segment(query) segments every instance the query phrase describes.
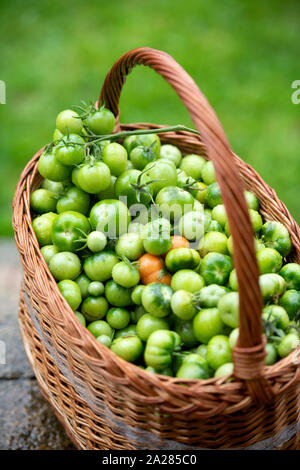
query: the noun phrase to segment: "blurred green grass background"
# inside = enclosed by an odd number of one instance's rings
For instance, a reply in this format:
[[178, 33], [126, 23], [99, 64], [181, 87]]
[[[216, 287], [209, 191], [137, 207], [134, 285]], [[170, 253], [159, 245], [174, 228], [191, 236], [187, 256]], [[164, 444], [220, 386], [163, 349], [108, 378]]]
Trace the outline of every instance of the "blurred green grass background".
[[[300, 107], [291, 103], [291, 82], [300, 78], [299, 57], [300, 3], [295, 0], [264, 2], [249, 0], [236, 0], [208, 2], [204, 0], [155, 0], [147, 1], [133, 0], [123, 1], [81, 0], [66, 1], [48, 0], [41, 1], [1, 0], [0, 28], [1, 62], [0, 79], [5, 81], [7, 89], [6, 105], [0, 105], [0, 155], [1, 175], [0, 196], [0, 235], [11, 235], [11, 201], [19, 175], [26, 163], [40, 147], [51, 140], [57, 112], [83, 100], [96, 99], [103, 80], [113, 62], [124, 52], [137, 46], [147, 46], [162, 49], [172, 55], [191, 75], [215, 108], [235, 152], [257, 169], [267, 183], [274, 187], [295, 218], [300, 222], [299, 189], [300, 161]], [[153, 72], [139, 67], [128, 78], [121, 100], [121, 118], [123, 122], [146, 121], [164, 124], [191, 123], [187, 113], [173, 92], [163, 80]]]

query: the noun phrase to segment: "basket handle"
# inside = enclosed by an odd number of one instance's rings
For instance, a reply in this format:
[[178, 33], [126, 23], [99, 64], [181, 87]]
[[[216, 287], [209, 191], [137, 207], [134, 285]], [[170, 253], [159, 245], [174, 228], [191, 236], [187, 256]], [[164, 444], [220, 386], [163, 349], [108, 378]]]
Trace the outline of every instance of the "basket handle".
[[214, 164], [217, 180], [220, 186], [223, 201], [226, 209], [234, 246], [234, 262], [236, 270], [239, 288], [239, 324], [240, 332], [237, 345], [233, 352], [235, 377], [245, 380], [250, 394], [258, 402], [268, 402], [273, 394], [270, 386], [263, 377], [264, 370], [265, 340], [262, 334], [262, 322], [261, 315], [263, 303], [258, 281], [259, 273], [255, 252], [253, 231], [238, 169], [234, 161], [231, 148], [220, 123], [214, 111], [207, 100], [193, 80], [181, 66], [169, 55], [162, 51], [146, 47], [142, 47], [130, 51], [119, 58], [106, 77], [97, 105], [104, 103], [115, 115], [119, 120], [119, 110], [118, 106], [121, 91], [127, 76], [135, 65], [142, 65], [149, 66], [162, 76], [174, 89], [188, 110], [195, 125], [207, 150], [207, 154]]

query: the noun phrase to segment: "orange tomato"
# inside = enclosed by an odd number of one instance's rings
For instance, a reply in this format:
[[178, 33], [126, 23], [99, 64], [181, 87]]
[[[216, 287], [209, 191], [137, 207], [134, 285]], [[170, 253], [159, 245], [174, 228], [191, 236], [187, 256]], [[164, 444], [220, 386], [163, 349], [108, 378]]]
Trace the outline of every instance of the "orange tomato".
[[162, 261], [160, 257], [148, 253], [139, 258], [138, 266], [141, 282], [146, 285], [153, 282], [159, 282], [165, 284], [170, 285], [171, 281], [171, 276], [167, 273], [164, 272], [164, 266]]
[[169, 251], [173, 249], [180, 248], [182, 247], [189, 248], [189, 242], [185, 237], [178, 235], [176, 235], [171, 237], [172, 245]]

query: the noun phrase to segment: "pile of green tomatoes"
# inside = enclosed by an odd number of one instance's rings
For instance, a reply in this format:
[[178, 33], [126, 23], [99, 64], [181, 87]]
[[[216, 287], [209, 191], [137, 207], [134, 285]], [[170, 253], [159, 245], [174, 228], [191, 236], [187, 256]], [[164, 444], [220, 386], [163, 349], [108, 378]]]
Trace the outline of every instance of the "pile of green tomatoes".
[[[43, 256], [62, 294], [80, 323], [103, 345], [122, 358], [151, 372], [180, 378], [203, 379], [233, 375], [232, 351], [239, 334], [239, 298], [232, 239], [224, 205], [212, 162], [196, 154], [182, 156], [180, 149], [170, 144], [162, 145], [159, 136], [162, 130], [141, 130], [113, 133], [116, 119], [109, 109], [83, 104], [77, 111], [64, 110], [57, 117], [53, 140], [43, 151], [38, 162], [38, 170], [43, 179], [40, 187], [31, 193], [32, 224]], [[300, 344], [300, 264], [284, 262], [293, 247], [286, 227], [276, 221], [264, 221], [259, 211], [259, 202], [254, 192], [244, 191], [251, 220], [260, 276], [259, 281], [264, 302], [262, 315], [263, 331], [267, 339], [265, 361], [267, 366], [286, 356]]]

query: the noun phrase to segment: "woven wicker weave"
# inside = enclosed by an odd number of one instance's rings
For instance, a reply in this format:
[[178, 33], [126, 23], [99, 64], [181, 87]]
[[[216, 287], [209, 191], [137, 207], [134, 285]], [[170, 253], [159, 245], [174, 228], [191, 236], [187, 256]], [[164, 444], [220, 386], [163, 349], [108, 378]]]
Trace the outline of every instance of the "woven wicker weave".
[[[20, 323], [25, 349], [42, 391], [77, 447], [83, 449], [154, 449], [209, 448], [300, 448], [299, 420], [300, 416], [300, 348], [273, 366], [264, 367], [264, 339], [261, 334], [261, 319], [262, 301], [258, 283], [258, 270], [254, 248], [252, 229], [243, 192], [245, 188], [254, 192], [260, 200], [262, 214], [266, 220], [278, 220], [286, 226], [291, 236], [294, 247], [289, 259], [300, 262], [300, 229], [284, 205], [253, 169], [232, 153], [224, 132], [214, 112], [189, 75], [166, 53], [148, 48], [140, 48], [123, 55], [115, 64], [106, 78], [98, 103], [102, 102], [116, 114], [119, 129], [119, 98], [126, 76], [135, 65], [147, 65], [154, 69], [166, 79], [175, 90], [187, 108], [201, 136], [185, 132], [161, 134], [162, 142], [176, 144], [183, 153], [198, 153], [213, 161], [227, 212], [234, 245], [235, 260], [240, 296], [240, 336], [234, 352], [234, 381], [228, 381], [224, 378], [200, 381], [177, 379], [151, 374], [119, 358], [101, 344], [78, 322], [69, 306], [61, 295], [40, 251], [31, 223], [30, 206], [30, 193], [39, 186], [41, 180], [36, 169], [41, 150], [34, 156], [22, 173], [17, 187], [13, 204], [13, 220], [16, 242], [24, 269], [24, 280], [20, 298]], [[129, 125], [121, 125], [121, 129], [154, 128], [153, 124], [137, 123]]]

